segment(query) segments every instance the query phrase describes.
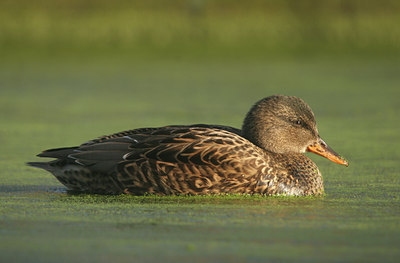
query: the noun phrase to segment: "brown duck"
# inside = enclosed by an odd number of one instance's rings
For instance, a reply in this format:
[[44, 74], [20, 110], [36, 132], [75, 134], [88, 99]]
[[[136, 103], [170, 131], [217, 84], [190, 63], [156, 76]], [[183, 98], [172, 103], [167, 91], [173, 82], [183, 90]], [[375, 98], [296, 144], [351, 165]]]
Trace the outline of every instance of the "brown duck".
[[309, 151], [323, 156], [334, 162], [348, 166], [348, 162], [332, 150], [319, 136], [314, 115], [309, 106], [302, 100], [296, 97], [276, 95], [265, 98], [257, 102], [247, 114], [241, 130], [229, 126], [209, 125], [170, 126], [155, 128], [143, 128], [126, 131], [94, 139], [76, 147], [52, 149], [42, 152], [37, 156], [57, 158], [49, 162], [31, 162], [27, 165], [45, 169], [53, 174], [63, 184], [71, 191], [105, 194], [118, 194], [122, 193], [140, 195], [147, 193], [165, 195], [188, 194], [192, 195], [236, 193], [276, 195], [318, 195], [324, 192], [322, 177], [315, 163], [302, 153]]

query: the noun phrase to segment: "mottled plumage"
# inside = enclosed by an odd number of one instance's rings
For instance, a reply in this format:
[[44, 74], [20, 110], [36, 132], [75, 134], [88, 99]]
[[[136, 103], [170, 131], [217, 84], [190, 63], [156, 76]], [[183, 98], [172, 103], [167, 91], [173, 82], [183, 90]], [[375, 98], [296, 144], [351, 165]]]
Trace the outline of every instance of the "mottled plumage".
[[106, 194], [118, 194], [123, 193], [137, 195], [148, 193], [164, 195], [191, 194], [189, 195], [206, 194], [239, 193], [255, 194], [315, 195], [323, 193], [323, 184], [321, 175], [317, 167], [309, 158], [302, 154], [307, 149], [312, 150], [316, 144], [319, 150], [328, 154], [316, 152], [342, 164], [348, 165], [321, 140], [316, 129], [315, 118], [309, 106], [298, 98], [285, 96], [271, 96], [256, 103], [247, 115], [242, 130], [220, 125], [211, 125], [169, 126], [157, 128], [143, 128], [126, 131], [95, 139], [76, 147], [53, 149], [45, 151], [37, 156], [57, 158], [49, 162], [33, 162], [27, 164], [45, 169], [54, 174], [56, 178], [70, 190], [84, 192]]

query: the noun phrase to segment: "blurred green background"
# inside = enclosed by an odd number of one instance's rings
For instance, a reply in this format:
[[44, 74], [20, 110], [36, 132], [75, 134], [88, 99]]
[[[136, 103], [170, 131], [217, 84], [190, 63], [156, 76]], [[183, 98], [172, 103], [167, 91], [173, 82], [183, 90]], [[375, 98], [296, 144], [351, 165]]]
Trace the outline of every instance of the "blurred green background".
[[113, 54], [120, 53], [135, 55], [152, 54], [156, 57], [208, 56], [263, 57], [275, 54], [313, 54], [317, 53], [344, 54], [391, 54], [399, 52], [399, 15], [400, 3], [395, 0], [372, 1], [352, 0], [348, 1], [340, 0], [319, 1], [315, 0], [294, 1], [290, 0], [274, 1], [253, 0], [244, 2], [236, 0], [216, 0], [132, 1], [108, 1], [104, 0], [92, 1], [66, 0], [44, 1], [19, 1], [3, 0], [0, 4], [0, 42], [2, 50], [29, 49], [38, 52], [79, 52], [92, 53], [96, 52]]
[[[1, 0], [0, 8], [0, 261], [9, 262], [110, 262], [159, 262], [228, 262], [396, 262], [400, 256], [400, 137], [400, 2], [395, 0], [371, 1], [352, 0], [252, 1], [223, 0], [125, 1], [85, 0], [21, 1]], [[321, 138], [350, 161], [350, 167], [345, 168], [314, 155], [309, 155], [318, 165], [324, 177], [326, 196], [321, 198], [211, 197], [149, 197], [68, 195], [62, 185], [50, 174], [24, 165], [26, 161], [39, 160], [34, 156], [43, 149], [76, 145], [95, 137], [127, 129], [175, 124], [212, 123], [239, 127], [246, 112], [255, 101], [273, 94], [293, 95], [303, 98], [315, 112]]]

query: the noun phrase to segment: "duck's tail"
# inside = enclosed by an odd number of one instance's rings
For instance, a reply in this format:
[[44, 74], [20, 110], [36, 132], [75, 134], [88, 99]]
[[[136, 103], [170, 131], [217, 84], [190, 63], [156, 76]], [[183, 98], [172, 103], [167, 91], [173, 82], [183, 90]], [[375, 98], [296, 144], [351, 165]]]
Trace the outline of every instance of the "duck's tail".
[[40, 168], [48, 171], [51, 172], [52, 170], [50, 165], [49, 162], [27, 162], [26, 165], [33, 167]]
[[[41, 157], [45, 157], [61, 159], [67, 159], [69, 154], [71, 154], [75, 152], [73, 151], [79, 147], [64, 147], [66, 148], [61, 148], [51, 149], [44, 151], [36, 156]], [[57, 161], [56, 159], [55, 161], [43, 162], [27, 162], [26, 165], [33, 167], [39, 168], [52, 172], [54, 171], [54, 165], [50, 165]]]

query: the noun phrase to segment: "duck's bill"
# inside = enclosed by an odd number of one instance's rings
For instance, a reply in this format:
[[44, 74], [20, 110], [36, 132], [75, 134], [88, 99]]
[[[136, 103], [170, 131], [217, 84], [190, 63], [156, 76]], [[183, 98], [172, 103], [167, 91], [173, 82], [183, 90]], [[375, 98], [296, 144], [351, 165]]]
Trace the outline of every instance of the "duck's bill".
[[317, 142], [307, 147], [307, 151], [320, 155], [332, 161], [333, 162], [343, 165], [348, 166], [349, 164], [346, 160], [334, 151], [321, 139], [320, 138]]

